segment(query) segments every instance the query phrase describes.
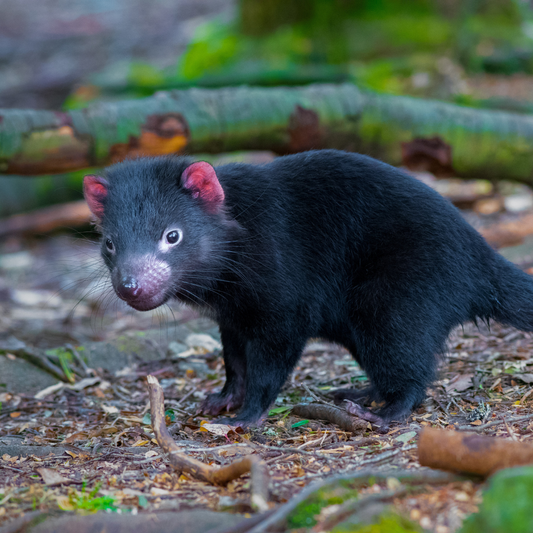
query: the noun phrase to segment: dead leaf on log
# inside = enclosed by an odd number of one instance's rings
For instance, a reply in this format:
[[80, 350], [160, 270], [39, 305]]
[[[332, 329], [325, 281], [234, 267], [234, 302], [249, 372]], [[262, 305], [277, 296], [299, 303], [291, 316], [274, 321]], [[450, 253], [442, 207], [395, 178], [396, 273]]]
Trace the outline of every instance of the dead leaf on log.
[[218, 436], [227, 436], [231, 432], [235, 430], [235, 428], [229, 425], [223, 424], [201, 424], [201, 430], [204, 430]]
[[304, 108], [300, 105], [296, 105], [295, 109], [290, 117], [288, 130], [290, 138], [288, 149], [289, 153], [294, 153], [314, 149], [322, 148], [323, 131], [320, 125], [320, 120], [316, 111]]
[[430, 138], [416, 138], [408, 142], [401, 142], [402, 164], [411, 170], [430, 172], [438, 177], [451, 177], [457, 175], [452, 165], [452, 148], [439, 137], [437, 136]]
[[121, 143], [113, 145], [110, 151], [112, 163], [123, 161], [126, 158], [172, 154], [180, 152], [189, 143], [189, 130], [188, 125], [184, 117], [178, 113], [169, 113], [165, 114], [156, 114], [148, 116], [145, 123], [141, 129], [140, 137], [130, 136], [128, 143]]

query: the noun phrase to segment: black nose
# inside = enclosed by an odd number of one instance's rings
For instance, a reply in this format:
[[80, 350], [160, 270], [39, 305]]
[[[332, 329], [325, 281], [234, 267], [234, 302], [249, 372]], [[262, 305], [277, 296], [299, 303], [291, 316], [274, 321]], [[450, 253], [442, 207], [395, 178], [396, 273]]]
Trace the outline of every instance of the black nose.
[[126, 276], [121, 279], [120, 283], [116, 286], [116, 291], [119, 297], [126, 301], [133, 300], [139, 297], [142, 293], [142, 289], [135, 278], [131, 276]]

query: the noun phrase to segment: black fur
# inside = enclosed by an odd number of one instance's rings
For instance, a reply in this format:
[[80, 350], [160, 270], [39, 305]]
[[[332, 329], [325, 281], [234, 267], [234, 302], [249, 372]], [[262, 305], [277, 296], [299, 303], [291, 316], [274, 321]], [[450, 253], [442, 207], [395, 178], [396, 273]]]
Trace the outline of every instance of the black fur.
[[[346, 346], [371, 380], [373, 398], [386, 402], [377, 414], [386, 420], [401, 418], [419, 405], [435, 375], [437, 361], [451, 328], [471, 319], [495, 320], [528, 331], [533, 331], [533, 280], [494, 251], [447, 200], [419, 181], [386, 164], [362, 155], [330, 150], [281, 157], [266, 165], [229, 164], [215, 169], [225, 194], [224, 211], [208, 215], [203, 204], [180, 185], [180, 175], [192, 161], [185, 158], [138, 159], [108, 168], [109, 191], [102, 223], [103, 241], [111, 237], [116, 251], [111, 255], [103, 243], [102, 251], [116, 287], [124, 277], [135, 279], [139, 255], [154, 254], [166, 227], [181, 227], [184, 240], [163, 257], [172, 267], [169, 281], [161, 282], [158, 304], [174, 296], [202, 309], [219, 321], [228, 380], [221, 393], [208, 397], [203, 410], [214, 415], [226, 408], [242, 406], [234, 423], [257, 422], [274, 400], [297, 361], [308, 338], [321, 337]], [[147, 308], [150, 303], [129, 302], [136, 308]]]

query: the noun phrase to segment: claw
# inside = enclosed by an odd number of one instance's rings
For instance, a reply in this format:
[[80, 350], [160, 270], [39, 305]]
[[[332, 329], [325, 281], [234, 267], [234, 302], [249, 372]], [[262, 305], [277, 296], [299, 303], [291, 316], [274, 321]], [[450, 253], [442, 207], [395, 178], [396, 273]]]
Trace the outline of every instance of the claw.
[[224, 411], [230, 411], [240, 407], [242, 402], [240, 399], [233, 394], [228, 394], [216, 393], [208, 396], [202, 403], [200, 407], [199, 412], [212, 416], [216, 416]]
[[350, 400], [345, 400], [345, 408], [347, 412], [351, 414], [369, 422], [377, 426], [379, 426], [381, 431], [389, 432], [389, 425], [387, 421], [378, 415], [367, 409], [355, 403]]
[[233, 418], [227, 417], [220, 418], [214, 421], [214, 423], [219, 424], [223, 424], [231, 426], [235, 428], [240, 428], [246, 430], [252, 427], [261, 426], [265, 422], [266, 418], [266, 413], [257, 419], [252, 420], [248, 419]]

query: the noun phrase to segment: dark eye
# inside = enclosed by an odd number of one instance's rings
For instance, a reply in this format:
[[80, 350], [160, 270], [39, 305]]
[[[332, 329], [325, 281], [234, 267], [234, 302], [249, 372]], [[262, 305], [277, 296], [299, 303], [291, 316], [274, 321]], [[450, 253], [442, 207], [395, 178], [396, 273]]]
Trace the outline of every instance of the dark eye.
[[110, 239], [106, 239], [105, 241], [105, 245], [108, 251], [114, 251], [114, 247], [113, 243]]
[[166, 240], [168, 244], [176, 244], [180, 239], [180, 234], [177, 230], [173, 230], [166, 234]]

